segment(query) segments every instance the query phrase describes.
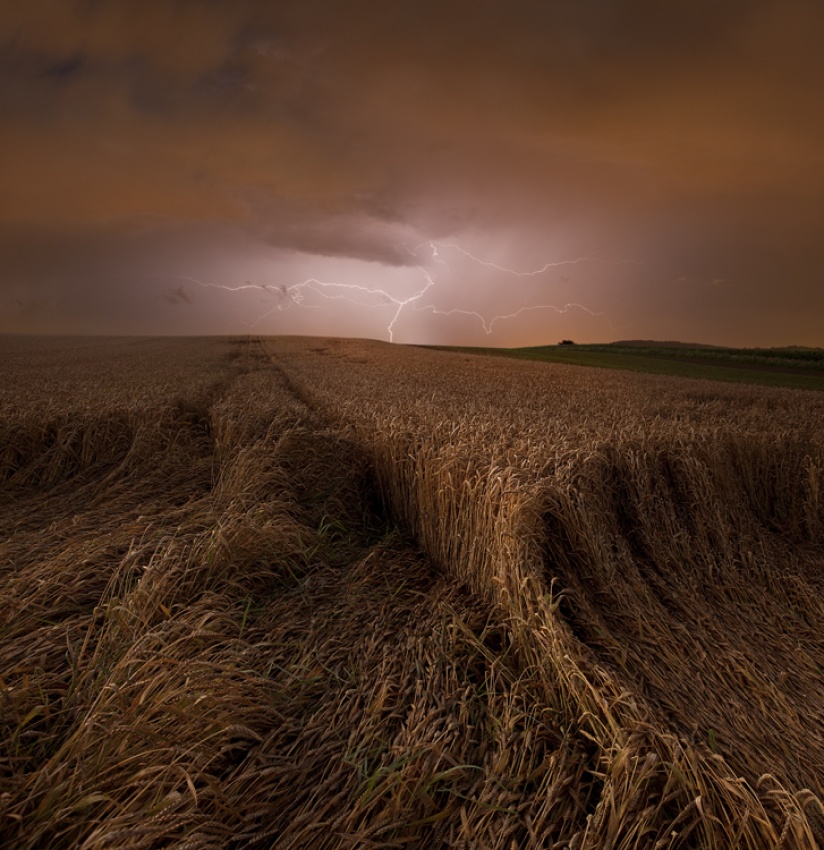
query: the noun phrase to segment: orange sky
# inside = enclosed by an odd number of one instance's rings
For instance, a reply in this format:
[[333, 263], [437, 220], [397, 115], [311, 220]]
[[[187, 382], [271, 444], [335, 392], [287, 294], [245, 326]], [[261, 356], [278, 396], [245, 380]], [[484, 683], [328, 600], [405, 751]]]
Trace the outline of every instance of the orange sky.
[[630, 0], [324, 2], [28, 0], [3, 12], [0, 29], [0, 331], [184, 333], [323, 333], [423, 341], [502, 345], [644, 337], [742, 345], [824, 344], [824, 294], [820, 259], [824, 218], [823, 5], [812, 0]]

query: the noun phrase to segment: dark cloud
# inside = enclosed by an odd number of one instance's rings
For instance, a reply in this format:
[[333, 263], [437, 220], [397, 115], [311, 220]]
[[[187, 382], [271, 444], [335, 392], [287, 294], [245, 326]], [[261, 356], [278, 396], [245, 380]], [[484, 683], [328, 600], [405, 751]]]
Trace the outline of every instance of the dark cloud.
[[[115, 278], [152, 289], [136, 277], [197, 265], [199, 255], [268, 255], [286, 278], [309, 270], [309, 258], [346, 262], [413, 270], [419, 258], [408, 248], [433, 239], [474, 239], [481, 249], [509, 243], [508, 266], [579, 254], [650, 258], [659, 272], [592, 280], [565, 272], [552, 278], [565, 295], [580, 284], [607, 305], [651, 323], [672, 314], [683, 336], [701, 336], [707, 319], [701, 308], [681, 303], [682, 279], [729, 282], [713, 287], [717, 298], [745, 282], [752, 309], [738, 311], [742, 340], [764, 332], [763, 314], [781, 277], [782, 304], [795, 303], [782, 334], [792, 336], [805, 303], [817, 303], [818, 251], [811, 237], [822, 225], [824, 104], [821, 99], [823, 6], [812, 0], [622, 0], [553, 0], [414, 2], [295, 0], [270, 4], [192, 0], [30, 0], [5, 10], [0, 26], [0, 292], [16, 288], [69, 290], [80, 279], [97, 292], [109, 292]], [[514, 283], [491, 280], [472, 291], [495, 312], [498, 289]], [[133, 293], [93, 300], [116, 309], [138, 297]], [[824, 336], [804, 330], [807, 344], [824, 344]], [[88, 309], [103, 325], [111, 318], [97, 306]]]
[[56, 78], [61, 80], [65, 80], [76, 74], [82, 69], [84, 62], [83, 57], [79, 54], [49, 65], [43, 72], [43, 76]]
[[174, 289], [169, 289], [162, 294], [162, 296], [167, 303], [174, 305], [180, 305], [182, 304], [191, 305], [194, 301], [193, 297], [189, 291], [185, 286], [182, 285]]

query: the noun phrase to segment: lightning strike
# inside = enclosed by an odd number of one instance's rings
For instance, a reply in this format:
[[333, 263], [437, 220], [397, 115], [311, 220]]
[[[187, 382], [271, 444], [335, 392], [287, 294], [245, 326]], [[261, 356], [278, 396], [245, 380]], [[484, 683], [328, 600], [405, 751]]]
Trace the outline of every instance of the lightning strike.
[[[282, 300], [275, 307], [258, 316], [248, 327], [255, 327], [274, 313], [284, 311], [293, 305], [305, 309], [322, 309], [319, 305], [306, 303], [306, 291], [326, 300], [342, 300], [364, 307], [375, 309], [394, 306], [394, 312], [386, 327], [389, 342], [394, 342], [395, 325], [406, 307], [419, 311], [429, 311], [438, 316], [461, 315], [477, 319], [487, 335], [493, 334], [496, 323], [516, 318], [526, 312], [536, 310], [549, 310], [562, 315], [573, 309], [580, 310], [596, 318], [610, 318], [603, 312], [596, 312], [582, 304], [570, 302], [563, 305], [539, 304], [526, 305], [511, 313], [499, 314], [489, 318], [479, 311], [461, 308], [443, 310], [432, 304], [420, 304], [422, 298], [438, 284], [430, 271], [422, 265], [417, 265], [425, 284], [410, 297], [400, 298], [381, 288], [309, 278], [291, 285], [280, 284], [276, 286], [248, 281], [242, 284], [227, 284], [201, 280], [190, 276], [174, 275], [174, 279], [188, 281], [202, 287], [219, 289], [230, 292], [258, 290]], [[505, 267], [476, 256], [457, 244], [429, 240], [410, 249], [407, 245], [401, 246], [416, 260], [424, 247], [429, 249], [429, 262], [448, 267], [449, 263], [442, 257], [439, 249], [456, 251], [474, 263], [514, 277], [522, 278], [538, 276], [553, 268], [589, 263], [602, 263], [610, 265], [644, 265], [646, 261], [628, 260], [611, 260], [588, 256], [549, 262], [537, 269], [521, 271]], [[380, 300], [372, 303], [366, 302], [375, 298]], [[570, 278], [566, 276], [563, 281], [568, 282]]]
[[[648, 261], [628, 260], [612, 260], [591, 256], [583, 256], [572, 259], [548, 262], [538, 269], [524, 271], [520, 271], [501, 266], [493, 262], [481, 259], [455, 243], [447, 243], [434, 241], [429, 243], [421, 243], [413, 250], [413, 254], [428, 244], [433, 248], [433, 258], [438, 258], [437, 248], [453, 249], [479, 265], [494, 269], [503, 273], [519, 277], [529, 277], [538, 276], [553, 268], [570, 265], [575, 265], [587, 262], [617, 266], [622, 265], [646, 265]], [[437, 261], [446, 265], [444, 260]]]
[[493, 332], [495, 323], [503, 320], [516, 318], [525, 312], [535, 310], [551, 310], [560, 315], [566, 314], [572, 308], [578, 309], [594, 317], [599, 318], [604, 317], [612, 328], [612, 325], [606, 313], [596, 313], [585, 306], [577, 303], [567, 303], [561, 307], [554, 305], [527, 305], [510, 314], [497, 315], [488, 320], [479, 312], [456, 308], [448, 310], [440, 310], [431, 305], [427, 308], [419, 309], [430, 309], [434, 314], [446, 316], [459, 314], [477, 318], [481, 323], [486, 334], [489, 335]]

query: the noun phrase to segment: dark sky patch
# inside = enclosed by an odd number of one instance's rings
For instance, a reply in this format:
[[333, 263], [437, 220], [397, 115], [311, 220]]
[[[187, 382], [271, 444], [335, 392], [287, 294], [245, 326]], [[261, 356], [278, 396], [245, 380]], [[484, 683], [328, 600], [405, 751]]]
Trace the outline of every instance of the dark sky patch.
[[43, 76], [47, 78], [52, 78], [59, 81], [65, 81], [80, 72], [84, 64], [83, 56], [78, 54], [57, 62], [48, 66], [43, 72]]

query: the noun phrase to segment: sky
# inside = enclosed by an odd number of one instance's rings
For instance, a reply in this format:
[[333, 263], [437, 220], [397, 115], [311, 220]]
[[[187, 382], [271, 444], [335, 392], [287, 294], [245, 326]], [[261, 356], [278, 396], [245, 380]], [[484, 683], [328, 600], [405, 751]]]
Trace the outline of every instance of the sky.
[[679, 340], [733, 346], [824, 345], [824, 4], [816, 0], [307, 0], [28, 0], [5, 8], [0, 20], [0, 332], [138, 334], [300, 334], [367, 337], [401, 342], [504, 346], [639, 339]]

